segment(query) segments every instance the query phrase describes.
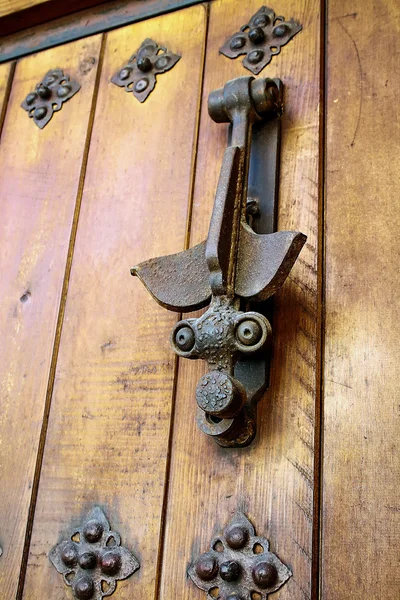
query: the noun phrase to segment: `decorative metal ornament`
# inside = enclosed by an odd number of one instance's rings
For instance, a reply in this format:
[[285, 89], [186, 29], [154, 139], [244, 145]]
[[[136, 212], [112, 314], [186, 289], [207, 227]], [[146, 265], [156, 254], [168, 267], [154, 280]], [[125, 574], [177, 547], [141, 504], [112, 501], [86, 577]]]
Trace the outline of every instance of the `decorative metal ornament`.
[[48, 72], [40, 83], [37, 84], [35, 90], [27, 95], [27, 96], [20, 106], [29, 113], [29, 117], [33, 119], [36, 125], [42, 130], [51, 119], [54, 113], [62, 108], [63, 103], [67, 101], [75, 95], [79, 90], [81, 86], [77, 81], [71, 79], [60, 69], [53, 69]]
[[207, 592], [207, 600], [252, 600], [256, 598], [260, 600], [266, 600], [268, 596], [279, 589], [292, 575], [290, 569], [273, 553], [269, 551], [269, 541], [265, 538], [256, 536], [254, 527], [243, 513], [237, 513], [221, 535], [215, 537], [212, 541], [210, 550], [199, 556], [189, 568], [188, 572], [191, 579], [198, 588]]
[[254, 74], [260, 73], [265, 66], [269, 64], [273, 56], [279, 54], [282, 46], [286, 45], [302, 28], [302, 25], [292, 19], [287, 21], [281, 16], [275, 16], [275, 12], [266, 6], [262, 6], [251, 18], [248, 24], [242, 26], [240, 30], [231, 36], [220, 49], [220, 53], [224, 54], [227, 57], [233, 59], [243, 54], [246, 55], [243, 61], [243, 65]]
[[[277, 190], [278, 135], [270, 136], [271, 128], [261, 129], [263, 139], [261, 159], [254, 170], [260, 175], [258, 188], [264, 196], [269, 186], [269, 207], [250, 194], [249, 174], [252, 161], [250, 153], [253, 125], [266, 126], [281, 114], [282, 104], [279, 81], [242, 76], [225, 84], [224, 88], [212, 92], [209, 97], [209, 114], [216, 123], [232, 123], [231, 133], [222, 164], [207, 240], [188, 250], [172, 255], [150, 259], [133, 268], [130, 272], [139, 278], [157, 302], [171, 311], [187, 312], [211, 305], [201, 317], [180, 320], [173, 329], [171, 339], [173, 350], [183, 358], [207, 360], [209, 372], [200, 378], [196, 390], [198, 427], [222, 446], [237, 447], [249, 445], [256, 434], [257, 404], [268, 383], [268, 345], [271, 335], [271, 326], [261, 307], [257, 312], [249, 309], [252, 303], [261, 303], [273, 295], [282, 286], [306, 240], [306, 235], [295, 231], [281, 231], [273, 234], [273, 223], [265, 227], [266, 214], [274, 212]], [[263, 179], [268, 158], [273, 167], [269, 181]], [[265, 138], [274, 140], [272, 147], [264, 144]]]
[[167, 48], [159, 45], [154, 41], [148, 38], [141, 45], [135, 54], [132, 55], [127, 64], [114, 75], [111, 80], [115, 84], [124, 88], [128, 92], [133, 92], [133, 94], [140, 102], [144, 102], [153, 90], [156, 84], [156, 75], [161, 74], [171, 69], [180, 60], [181, 56], [168, 51]]
[[72, 530], [67, 540], [63, 541], [53, 548], [49, 555], [50, 560], [58, 572], [62, 574], [66, 585], [72, 587], [75, 598], [79, 600], [100, 600], [104, 597], [109, 596], [115, 591], [117, 582], [127, 578], [140, 568], [139, 562], [129, 550], [121, 545], [119, 534], [111, 530], [108, 521], [101, 508], [95, 507], [85, 522], [79, 527]]

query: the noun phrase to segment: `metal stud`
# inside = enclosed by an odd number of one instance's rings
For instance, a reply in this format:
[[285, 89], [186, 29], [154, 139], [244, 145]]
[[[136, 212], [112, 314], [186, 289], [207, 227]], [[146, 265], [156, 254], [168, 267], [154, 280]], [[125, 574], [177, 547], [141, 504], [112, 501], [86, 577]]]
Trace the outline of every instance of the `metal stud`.
[[218, 589], [218, 600], [249, 600], [256, 597], [260, 600], [266, 600], [268, 596], [279, 589], [289, 578], [292, 574], [289, 568], [285, 566], [275, 554], [269, 551], [269, 541], [265, 538], [256, 536], [254, 528], [250, 521], [241, 513], [237, 513], [223, 533], [212, 540], [211, 545], [211, 550], [199, 556], [190, 567], [188, 571], [190, 577], [196, 586], [207, 593], [207, 598], [211, 600], [214, 590]]
[[265, 66], [271, 61], [273, 55], [279, 54], [281, 47], [287, 44], [302, 28], [300, 24], [292, 19], [286, 22], [283, 16], [275, 16], [275, 11], [263, 5], [251, 18], [248, 24], [242, 26], [239, 32], [234, 33], [225, 43], [220, 49], [220, 53], [232, 59], [244, 54], [246, 55], [243, 61], [243, 65], [254, 74], [260, 73]]
[[[138, 50], [132, 55], [127, 64], [112, 77], [111, 81], [120, 87], [124, 87], [127, 92], [133, 92], [133, 95], [141, 102], [145, 101], [156, 85], [156, 76], [169, 70], [178, 62], [181, 56], [168, 51], [165, 47], [161, 46], [156, 42], [148, 38], [143, 42]], [[145, 72], [146, 76], [142, 76]]]
[[20, 106], [29, 113], [29, 117], [33, 119], [36, 125], [42, 130], [51, 119], [55, 112], [60, 110], [64, 102], [72, 98], [79, 90], [81, 86], [75, 80], [71, 80], [61, 69], [55, 69], [48, 72], [40, 83], [36, 85], [35, 91], [28, 94]]
[[[49, 555], [50, 560], [59, 573], [63, 575], [65, 584], [72, 587], [75, 598], [79, 600], [100, 600], [104, 597], [112, 594], [116, 588], [116, 582], [132, 575], [140, 566], [134, 555], [126, 548], [120, 545], [120, 537], [118, 533], [111, 531], [108, 521], [100, 507], [95, 507], [87, 520], [80, 526], [71, 531], [68, 540], [63, 541], [53, 548]], [[114, 546], [107, 545], [114, 541]], [[108, 587], [105, 592], [104, 583]]]

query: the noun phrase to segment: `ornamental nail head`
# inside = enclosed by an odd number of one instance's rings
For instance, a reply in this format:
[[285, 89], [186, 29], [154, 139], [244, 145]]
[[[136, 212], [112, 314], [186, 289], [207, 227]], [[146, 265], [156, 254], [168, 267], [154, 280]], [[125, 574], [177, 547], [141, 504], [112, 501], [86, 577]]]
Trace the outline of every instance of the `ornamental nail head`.
[[189, 568], [189, 575], [195, 585], [206, 592], [208, 600], [218, 597], [219, 600], [252, 600], [256, 597], [262, 600], [266, 600], [268, 596], [280, 588], [289, 578], [292, 574], [289, 568], [281, 562], [279, 558], [269, 550], [269, 543], [267, 539], [256, 535], [253, 526], [243, 513], [237, 513], [221, 535], [217, 536], [212, 540], [210, 550], [200, 555]]
[[60, 69], [53, 69], [46, 74], [41, 82], [37, 84], [35, 90], [27, 95], [24, 101], [22, 102], [21, 107], [28, 112], [29, 116], [40, 129], [43, 129], [51, 119], [54, 113], [61, 110], [63, 103], [72, 98], [79, 90], [81, 86], [77, 81], [73, 80]]
[[126, 579], [141, 567], [138, 561], [131, 551], [121, 545], [119, 533], [111, 531], [109, 523], [104, 513], [99, 507], [95, 507], [85, 522], [70, 532], [68, 539], [61, 542], [51, 550], [49, 556], [50, 560], [58, 572], [63, 575], [65, 584], [72, 588], [74, 596], [77, 600], [101, 600], [104, 596], [109, 596], [115, 591], [118, 580]]
[[262, 6], [251, 18], [249, 22], [241, 27], [239, 31], [233, 34], [220, 49], [220, 53], [232, 59], [244, 54], [243, 65], [255, 75], [261, 72], [269, 63], [274, 55], [279, 54], [282, 46], [286, 45], [302, 28], [301, 24], [291, 19], [287, 21], [281, 16], [276, 16], [274, 11], [266, 6]]

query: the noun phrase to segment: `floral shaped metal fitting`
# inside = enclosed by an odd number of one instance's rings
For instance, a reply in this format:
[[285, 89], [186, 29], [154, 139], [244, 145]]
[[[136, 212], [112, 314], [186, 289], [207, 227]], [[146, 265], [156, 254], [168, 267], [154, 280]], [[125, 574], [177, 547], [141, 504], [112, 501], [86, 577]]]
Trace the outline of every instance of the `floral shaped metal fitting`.
[[140, 47], [130, 58], [126, 65], [121, 68], [111, 79], [112, 83], [125, 88], [125, 91], [130, 92], [142, 103], [145, 101], [156, 85], [156, 76], [172, 69], [182, 56], [173, 53], [150, 38], [146, 38], [143, 42]]
[[72, 530], [68, 539], [57, 544], [50, 552], [49, 556], [50, 560], [58, 572], [62, 574], [66, 585], [72, 587], [75, 598], [79, 600], [100, 600], [104, 597], [110, 596], [116, 589], [117, 581], [127, 578], [140, 568], [140, 564], [131, 551], [121, 545], [119, 534], [111, 530], [109, 523], [101, 508], [95, 507], [82, 526]]
[[266, 6], [262, 6], [251, 18], [248, 24], [242, 26], [239, 31], [233, 34], [220, 49], [220, 53], [232, 59], [244, 54], [246, 55], [242, 62], [244, 67], [256, 75], [262, 71], [265, 66], [269, 64], [273, 56], [279, 54], [282, 46], [286, 45], [302, 28], [301, 24], [292, 19], [287, 20], [282, 16], [276, 16], [274, 10]]
[[29, 115], [40, 129], [43, 129], [51, 119], [54, 113], [62, 108], [63, 103], [67, 101], [75, 95], [80, 89], [80, 85], [76, 80], [71, 80], [69, 76], [65, 75], [62, 69], [54, 69], [47, 72], [42, 81], [36, 85], [35, 90], [27, 95], [21, 106]]
[[292, 574], [289, 568], [281, 562], [275, 554], [269, 551], [269, 541], [265, 538], [256, 536], [254, 527], [244, 514], [238, 512], [225, 529], [223, 534], [215, 537], [212, 541], [210, 551], [201, 554], [189, 568], [188, 574], [197, 587], [207, 592], [207, 600], [266, 600], [268, 596], [279, 589], [289, 578]]

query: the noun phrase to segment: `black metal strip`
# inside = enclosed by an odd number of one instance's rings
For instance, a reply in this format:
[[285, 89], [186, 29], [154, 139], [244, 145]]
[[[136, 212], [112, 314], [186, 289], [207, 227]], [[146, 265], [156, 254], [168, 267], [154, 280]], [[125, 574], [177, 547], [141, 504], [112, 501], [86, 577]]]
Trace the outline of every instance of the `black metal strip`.
[[51, 22], [0, 38], [0, 63], [2, 63], [21, 58], [24, 56], [83, 38], [154, 17], [166, 13], [178, 10], [204, 2], [204, 0], [155, 0], [139, 1], [128, 3], [119, 0], [92, 8], [64, 17], [55, 20]]

